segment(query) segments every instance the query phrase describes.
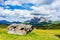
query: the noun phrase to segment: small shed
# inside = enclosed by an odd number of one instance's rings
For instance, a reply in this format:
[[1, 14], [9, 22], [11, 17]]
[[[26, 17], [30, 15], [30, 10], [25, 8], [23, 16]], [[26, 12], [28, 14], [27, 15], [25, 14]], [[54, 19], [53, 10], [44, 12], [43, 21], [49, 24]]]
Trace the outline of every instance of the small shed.
[[32, 31], [33, 29], [32, 25], [20, 24], [12, 24], [8, 26], [8, 34], [15, 34], [24, 35]]

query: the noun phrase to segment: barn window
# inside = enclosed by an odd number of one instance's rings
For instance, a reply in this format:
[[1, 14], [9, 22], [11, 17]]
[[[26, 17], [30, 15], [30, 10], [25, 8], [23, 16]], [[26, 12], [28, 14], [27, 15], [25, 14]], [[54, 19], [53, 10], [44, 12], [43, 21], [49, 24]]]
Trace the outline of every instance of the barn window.
[[15, 26], [11, 26], [15, 29], [17, 27]]
[[22, 30], [24, 30], [24, 28], [19, 29]]

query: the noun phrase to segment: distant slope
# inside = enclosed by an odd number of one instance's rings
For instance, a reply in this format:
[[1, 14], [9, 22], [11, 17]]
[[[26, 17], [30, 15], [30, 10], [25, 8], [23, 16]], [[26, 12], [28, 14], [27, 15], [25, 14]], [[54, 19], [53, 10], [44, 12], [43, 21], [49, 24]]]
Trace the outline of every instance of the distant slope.
[[18, 24], [22, 22], [17, 22], [13, 21], [15, 22], [11, 22], [4, 20], [0, 20], [0, 24], [11, 24], [15, 23]]

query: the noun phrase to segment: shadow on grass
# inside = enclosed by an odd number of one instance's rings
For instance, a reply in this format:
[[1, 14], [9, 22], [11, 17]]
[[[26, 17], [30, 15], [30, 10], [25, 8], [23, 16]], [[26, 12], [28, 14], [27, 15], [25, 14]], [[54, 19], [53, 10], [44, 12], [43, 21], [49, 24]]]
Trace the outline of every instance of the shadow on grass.
[[60, 38], [60, 35], [54, 35], [59, 38]]

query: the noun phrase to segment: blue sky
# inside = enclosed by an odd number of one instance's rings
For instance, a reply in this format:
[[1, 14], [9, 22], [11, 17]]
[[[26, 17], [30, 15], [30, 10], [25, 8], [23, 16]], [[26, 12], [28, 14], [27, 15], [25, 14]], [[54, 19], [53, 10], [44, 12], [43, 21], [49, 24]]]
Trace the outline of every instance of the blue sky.
[[[45, 17], [49, 20], [58, 21], [60, 20], [60, 0], [0, 0], [0, 20], [6, 20], [11, 22], [14, 21], [18, 21], [22, 22], [28, 20], [29, 20], [34, 17], [36, 16], [37, 17], [42, 17], [40, 16]], [[40, 14], [38, 16], [33, 14]], [[31, 15], [32, 14], [34, 15]]]

